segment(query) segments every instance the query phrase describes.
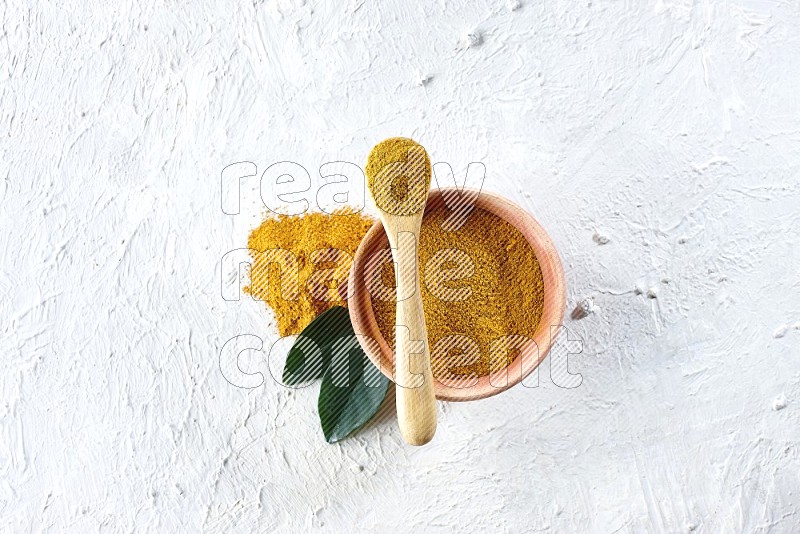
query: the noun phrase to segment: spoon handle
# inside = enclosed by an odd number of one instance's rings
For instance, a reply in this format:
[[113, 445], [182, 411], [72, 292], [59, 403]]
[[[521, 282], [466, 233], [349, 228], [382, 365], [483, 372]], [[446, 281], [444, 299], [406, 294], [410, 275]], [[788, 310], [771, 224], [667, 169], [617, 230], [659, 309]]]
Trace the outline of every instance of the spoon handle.
[[399, 233], [394, 249], [397, 266], [397, 288], [395, 373], [397, 413], [401, 432], [406, 442], [413, 445], [423, 445], [431, 440], [436, 430], [436, 403], [430, 361], [430, 352], [423, 308], [416, 247], [416, 234], [412, 232]]

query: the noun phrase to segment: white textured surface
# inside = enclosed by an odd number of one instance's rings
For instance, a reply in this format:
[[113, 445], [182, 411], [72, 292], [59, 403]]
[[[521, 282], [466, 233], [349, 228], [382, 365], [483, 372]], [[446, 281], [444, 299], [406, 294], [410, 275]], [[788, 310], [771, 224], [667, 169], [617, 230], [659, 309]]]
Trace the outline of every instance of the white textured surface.
[[[9, 532], [254, 531], [418, 531], [687, 532], [796, 532], [800, 527], [800, 209], [800, 4], [795, 1], [672, 1], [440, 2], [422, 8], [405, 1], [308, 3], [195, 2], [190, 5], [90, 0], [75, 7], [12, 0], [3, 5], [0, 38], [0, 296], [2, 373], [0, 380], [0, 528]], [[551, 233], [562, 254], [569, 287], [569, 308], [590, 297], [594, 313], [565, 324], [584, 341], [584, 354], [570, 361], [584, 379], [578, 389], [559, 389], [546, 379], [538, 389], [518, 388], [482, 402], [442, 405], [438, 437], [428, 448], [405, 448], [391, 419], [335, 447], [324, 443], [315, 417], [316, 387], [292, 393], [271, 383], [252, 390], [235, 389], [220, 375], [218, 354], [223, 343], [236, 334], [272, 335], [261, 302], [221, 300], [219, 259], [225, 251], [241, 246], [261, 212], [256, 183], [247, 182], [241, 216], [220, 212], [219, 177], [224, 165], [253, 160], [261, 172], [272, 162], [293, 159], [314, 173], [327, 160], [363, 161], [372, 143], [390, 135], [411, 135], [428, 147], [434, 161], [486, 163], [488, 187], [527, 207]]]

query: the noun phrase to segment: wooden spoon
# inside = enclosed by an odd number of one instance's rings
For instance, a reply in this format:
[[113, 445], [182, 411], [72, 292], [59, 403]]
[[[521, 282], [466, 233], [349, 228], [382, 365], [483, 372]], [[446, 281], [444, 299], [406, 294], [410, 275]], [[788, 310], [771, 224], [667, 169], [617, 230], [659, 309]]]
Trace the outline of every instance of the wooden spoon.
[[395, 362], [396, 404], [400, 430], [406, 442], [413, 445], [424, 445], [433, 438], [436, 428], [436, 405], [427, 333], [424, 316], [419, 275], [418, 244], [421, 225], [431, 183], [431, 164], [425, 149], [412, 140], [404, 138], [392, 138], [381, 142], [372, 149], [368, 159], [366, 171], [370, 192], [378, 209], [380, 219], [387, 235], [395, 264], [397, 297], [395, 348]]

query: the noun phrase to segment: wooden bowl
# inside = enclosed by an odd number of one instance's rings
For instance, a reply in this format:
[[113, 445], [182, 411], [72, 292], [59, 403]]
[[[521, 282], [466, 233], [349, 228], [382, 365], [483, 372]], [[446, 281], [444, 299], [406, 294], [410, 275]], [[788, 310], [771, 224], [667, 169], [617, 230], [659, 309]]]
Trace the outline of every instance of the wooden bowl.
[[[541, 268], [544, 284], [544, 302], [541, 319], [532, 340], [521, 348], [516, 357], [508, 367], [485, 376], [471, 379], [466, 387], [433, 378], [437, 400], [464, 401], [481, 399], [497, 394], [519, 383], [535, 369], [547, 355], [552, 345], [551, 328], [562, 324], [566, 296], [563, 268], [558, 254], [550, 238], [538, 222], [525, 210], [503, 197], [490, 193], [467, 190], [473, 197], [474, 206], [488, 211], [510, 223], [520, 231], [533, 249]], [[365, 352], [371, 360], [389, 379], [393, 380], [394, 358], [393, 351], [379, 330], [374, 314], [365, 276], [368, 260], [375, 252], [388, 248], [388, 241], [381, 222], [376, 221], [362, 241], [354, 257], [349, 279], [349, 313], [353, 327]], [[425, 213], [444, 202], [443, 195], [452, 198], [458, 191], [454, 188], [443, 188], [430, 191]]]

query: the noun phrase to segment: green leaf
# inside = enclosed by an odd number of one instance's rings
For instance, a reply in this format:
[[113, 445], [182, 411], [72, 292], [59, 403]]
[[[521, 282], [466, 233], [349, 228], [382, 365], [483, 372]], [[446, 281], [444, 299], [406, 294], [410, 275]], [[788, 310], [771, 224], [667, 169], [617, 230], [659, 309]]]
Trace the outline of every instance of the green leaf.
[[338, 339], [352, 336], [353, 332], [348, 312], [346, 308], [339, 306], [334, 306], [317, 317], [305, 328], [295, 341], [289, 352], [283, 371], [283, 383], [287, 385], [295, 385], [317, 379], [322, 377], [330, 362], [331, 356], [330, 348]]
[[367, 423], [377, 412], [387, 393], [389, 381], [369, 359], [361, 348], [349, 322], [350, 335], [336, 341], [331, 348], [331, 363], [324, 375], [321, 385], [318, 406], [321, 425], [326, 439], [330, 443], [334, 443], [343, 439]]

